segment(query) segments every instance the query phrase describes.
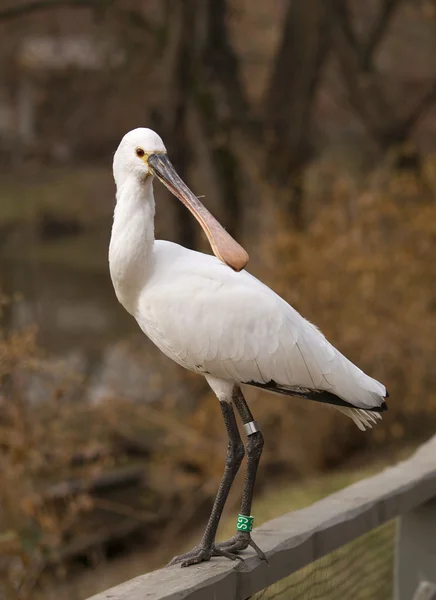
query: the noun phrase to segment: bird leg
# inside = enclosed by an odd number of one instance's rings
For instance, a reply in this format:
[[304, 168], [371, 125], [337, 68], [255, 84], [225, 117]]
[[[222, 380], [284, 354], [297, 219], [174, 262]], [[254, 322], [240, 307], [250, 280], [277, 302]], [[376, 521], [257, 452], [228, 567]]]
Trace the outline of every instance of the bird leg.
[[220, 401], [220, 405], [222, 412], [228, 436], [228, 444], [225, 468], [208, 523], [200, 544], [191, 551], [183, 555], [174, 557], [168, 566], [171, 566], [178, 563], [183, 567], [209, 560], [213, 556], [225, 556], [234, 560], [236, 557], [225, 549], [221, 549], [214, 546], [215, 538], [218, 526], [229, 491], [245, 454], [243, 443], [240, 436], [234, 412], [232, 402]]
[[[251, 412], [247, 404], [239, 386], [235, 386], [233, 393], [233, 401], [246, 429], [248, 438], [246, 447], [247, 453], [247, 468], [241, 504], [240, 514], [249, 517], [251, 513], [252, 501], [256, 476], [261, 455], [264, 443], [263, 435], [257, 428]], [[259, 557], [264, 560], [267, 560], [265, 555], [251, 538], [250, 533], [245, 531], [238, 531], [231, 539], [215, 545], [216, 550], [228, 552], [232, 554], [236, 554], [246, 549], [249, 545], [253, 547]]]

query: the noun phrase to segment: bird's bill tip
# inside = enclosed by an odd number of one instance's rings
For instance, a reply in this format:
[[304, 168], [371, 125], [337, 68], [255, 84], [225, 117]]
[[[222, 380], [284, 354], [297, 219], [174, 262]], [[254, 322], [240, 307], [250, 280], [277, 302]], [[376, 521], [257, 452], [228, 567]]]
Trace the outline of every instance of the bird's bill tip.
[[236, 271], [242, 271], [248, 262], [249, 257], [245, 249], [236, 242], [204, 206], [187, 186], [179, 176], [165, 153], [155, 153], [148, 156], [148, 164], [151, 171], [169, 190], [175, 196], [188, 208], [200, 224], [208, 239], [215, 256]]

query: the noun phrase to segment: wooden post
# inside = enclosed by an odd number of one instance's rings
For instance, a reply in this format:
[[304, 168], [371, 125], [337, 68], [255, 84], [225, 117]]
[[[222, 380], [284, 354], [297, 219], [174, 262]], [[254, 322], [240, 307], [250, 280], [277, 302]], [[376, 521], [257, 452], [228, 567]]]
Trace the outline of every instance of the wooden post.
[[[412, 600], [418, 592], [422, 594], [422, 584], [427, 584], [426, 589], [432, 584], [436, 587], [436, 498], [400, 516], [397, 534], [395, 568], [395, 600]], [[423, 595], [424, 598], [434, 598], [434, 595]]]

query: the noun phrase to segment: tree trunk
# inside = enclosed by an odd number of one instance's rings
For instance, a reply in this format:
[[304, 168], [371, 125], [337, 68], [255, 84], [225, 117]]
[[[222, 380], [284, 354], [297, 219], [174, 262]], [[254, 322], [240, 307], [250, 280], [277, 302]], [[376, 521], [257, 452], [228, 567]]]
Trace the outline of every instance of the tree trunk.
[[201, 60], [196, 99], [203, 130], [207, 138], [211, 156], [211, 162], [214, 169], [224, 214], [224, 225], [231, 235], [238, 236], [242, 219], [242, 208], [240, 184], [240, 165], [232, 143], [232, 134], [235, 127], [243, 129], [249, 121], [249, 106], [240, 75], [239, 61], [230, 41], [226, 25], [227, 7], [227, 0], [205, 0], [204, 13], [204, 44], [201, 54]]
[[303, 206], [303, 169], [312, 154], [310, 133], [314, 102], [323, 67], [328, 53], [331, 35], [331, 21], [330, 12], [325, 0], [289, 0], [281, 38], [265, 100], [265, 126], [269, 149], [267, 165], [269, 174], [282, 189], [290, 187], [290, 194], [284, 194], [286, 208], [291, 214], [296, 225], [301, 227]]
[[[181, 177], [187, 179], [191, 162], [190, 143], [188, 132], [188, 117], [189, 107], [193, 94], [193, 87], [195, 63], [196, 6], [196, 0], [185, 0], [177, 6], [179, 13], [176, 18], [180, 19], [179, 36], [175, 59], [173, 78], [173, 86], [170, 91], [172, 95], [170, 103], [173, 116], [171, 120], [171, 134], [173, 142], [171, 151], [172, 159]], [[196, 249], [197, 237], [197, 230], [195, 222], [191, 215], [181, 203], [175, 202], [177, 238], [180, 244], [192, 249]]]

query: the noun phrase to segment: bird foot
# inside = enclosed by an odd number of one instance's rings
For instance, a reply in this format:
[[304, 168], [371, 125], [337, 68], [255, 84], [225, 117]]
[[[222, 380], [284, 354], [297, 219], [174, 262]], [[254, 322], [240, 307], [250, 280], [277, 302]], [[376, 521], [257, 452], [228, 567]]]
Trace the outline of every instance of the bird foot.
[[167, 566], [172, 566], [180, 563], [181, 567], [185, 567], [202, 562], [209, 561], [212, 556], [212, 548], [206, 548], [198, 546], [192, 550], [184, 554], [175, 557], [169, 562]]
[[181, 567], [185, 567], [203, 562], [209, 561], [212, 556], [222, 556], [232, 560], [243, 560], [233, 553], [214, 545], [210, 547], [197, 546], [192, 550], [182, 555], [174, 557], [167, 566], [172, 566], [180, 563]]
[[250, 533], [246, 532], [238, 531], [232, 538], [224, 542], [221, 542], [215, 545], [215, 551], [218, 550], [221, 552], [231, 553], [234, 556], [240, 552], [244, 550], [249, 546], [253, 548], [260, 559], [268, 562], [266, 555], [263, 552], [252, 539]]

